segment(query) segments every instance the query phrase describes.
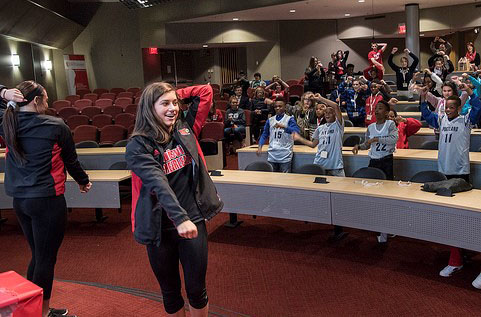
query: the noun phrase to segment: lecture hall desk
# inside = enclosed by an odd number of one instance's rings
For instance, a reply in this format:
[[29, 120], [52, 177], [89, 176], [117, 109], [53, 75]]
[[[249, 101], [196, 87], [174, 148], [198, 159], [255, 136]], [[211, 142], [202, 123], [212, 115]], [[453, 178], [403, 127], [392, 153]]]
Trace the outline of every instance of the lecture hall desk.
[[384, 232], [458, 247], [481, 252], [481, 231], [479, 227], [481, 220], [481, 190], [473, 190], [468, 192], [456, 193], [454, 197], [443, 197], [420, 190], [421, 183], [408, 186], [401, 186], [395, 181], [367, 180], [371, 183], [381, 182], [381, 184], [369, 187], [364, 186], [361, 179], [326, 176], [328, 184], [313, 183], [315, 176], [311, 175], [221, 170], [222, 176], [212, 176], [219, 194], [225, 204], [223, 212], [291, 219], [337, 225], [378, 232]]
[[[437, 159], [438, 151], [434, 150], [410, 149], [397, 149], [394, 155], [394, 175], [396, 180], [409, 180], [412, 176], [418, 172], [428, 170], [437, 170]], [[352, 152], [352, 147], [343, 147], [343, 151], [344, 167], [346, 176], [351, 176], [354, 172], [360, 168], [368, 166], [369, 160], [368, 151], [360, 151], [356, 156]], [[238, 166], [239, 170], [244, 170], [246, 166], [252, 162], [260, 160], [267, 160], [267, 150], [268, 146], [264, 144], [262, 156], [256, 156], [257, 144], [249, 147], [243, 148], [238, 150]], [[312, 148], [302, 145], [294, 145], [294, 152], [292, 162], [294, 168], [298, 168], [303, 165], [313, 163], [317, 148]], [[471, 180], [475, 188], [481, 188], [481, 152], [470, 152], [471, 172]]]

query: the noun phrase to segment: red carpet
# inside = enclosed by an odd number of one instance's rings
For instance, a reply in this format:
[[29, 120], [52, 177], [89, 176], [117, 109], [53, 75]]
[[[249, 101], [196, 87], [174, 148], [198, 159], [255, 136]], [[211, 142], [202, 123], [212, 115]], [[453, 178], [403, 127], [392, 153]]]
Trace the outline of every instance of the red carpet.
[[[228, 316], [227, 311], [233, 311], [232, 316], [244, 316], [269, 317], [391, 315], [402, 316], [481, 316], [481, 291], [473, 288], [471, 282], [481, 270], [481, 256], [475, 254], [464, 270], [450, 278], [439, 277], [438, 272], [447, 264], [449, 249], [444, 246], [400, 237], [392, 238], [386, 246], [379, 246], [373, 233], [346, 228], [350, 235], [339, 243], [327, 243], [331, 230], [331, 226], [270, 218], [239, 216], [245, 222], [235, 230], [221, 226], [229, 218], [223, 213], [209, 223], [209, 253], [208, 290], [214, 316]], [[90, 282], [143, 290], [150, 293], [158, 293], [159, 287], [150, 269], [144, 247], [134, 242], [130, 228], [128, 211], [130, 207], [127, 200], [120, 215], [114, 210], [104, 211], [110, 217], [104, 225], [94, 223], [94, 210], [73, 210], [68, 228], [58, 259], [55, 278], [63, 280]], [[54, 290], [53, 303], [70, 308], [80, 316], [163, 316], [161, 303], [136, 296], [69, 283], [56, 283]], [[25, 275], [30, 251], [11, 210], [2, 214], [10, 220], [0, 228], [0, 271], [14, 270]], [[236, 163], [235, 159], [228, 158], [228, 166]], [[97, 299], [103, 310], [98, 314]]]

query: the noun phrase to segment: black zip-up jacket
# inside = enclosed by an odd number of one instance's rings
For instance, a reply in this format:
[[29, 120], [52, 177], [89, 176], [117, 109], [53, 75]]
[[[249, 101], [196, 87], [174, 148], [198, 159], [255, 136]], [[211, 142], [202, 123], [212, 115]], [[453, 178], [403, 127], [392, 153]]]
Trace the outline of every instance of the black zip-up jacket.
[[[166, 213], [176, 227], [185, 221], [190, 220], [186, 210], [182, 207], [170, 186], [167, 178], [162, 168], [163, 162], [163, 150], [153, 138], [142, 136], [135, 136], [130, 139], [126, 149], [126, 160], [129, 167], [132, 171], [132, 228], [136, 241], [142, 244], [153, 244], [159, 246], [161, 242], [161, 232], [162, 214], [155, 211], [160, 210]], [[202, 153], [197, 138], [207, 117], [212, 100], [212, 89], [210, 85], [195, 86], [177, 90], [180, 99], [186, 99], [191, 98], [192, 103], [188, 110], [186, 118], [176, 123], [172, 136], [192, 158], [195, 164], [194, 180], [197, 184], [195, 192], [195, 199], [202, 217], [209, 220], [222, 210], [223, 203], [217, 193], [215, 186], [208, 173]], [[154, 207], [158, 203], [162, 208]]]
[[[409, 55], [413, 60], [412, 64], [407, 68], [403, 68], [396, 65], [393, 61], [394, 54], [389, 54], [388, 62], [389, 66], [395, 71], [396, 75], [396, 80], [397, 90], [404, 90], [404, 91], [408, 90], [409, 84], [412, 78], [418, 64], [419, 60], [417, 56], [410, 51]], [[404, 72], [404, 77], [403, 75]]]
[[[62, 119], [33, 112], [17, 112], [18, 122], [17, 135], [25, 156], [26, 163], [22, 166], [6, 148], [5, 156], [5, 191], [7, 195], [17, 198], [34, 198], [59, 196], [65, 193], [66, 169], [78, 184], [87, 185], [89, 181], [88, 176], [80, 166], [70, 130]], [[0, 135], [4, 138], [3, 127], [3, 117], [5, 109], [0, 109]]]

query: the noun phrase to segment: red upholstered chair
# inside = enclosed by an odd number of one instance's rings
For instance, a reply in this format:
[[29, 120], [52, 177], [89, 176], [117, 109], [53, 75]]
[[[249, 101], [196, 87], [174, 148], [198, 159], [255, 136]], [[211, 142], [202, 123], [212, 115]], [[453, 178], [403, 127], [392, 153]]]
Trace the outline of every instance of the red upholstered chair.
[[128, 91], [123, 91], [125, 92], [121, 92], [117, 94], [117, 99], [120, 98], [128, 98], [132, 99], [134, 95], [133, 93]]
[[108, 125], [112, 125], [112, 116], [107, 114], [98, 114], [100, 115], [95, 115], [92, 119], [92, 125], [95, 126], [100, 129]]
[[298, 85], [293, 85], [289, 87], [289, 94], [291, 97], [298, 96], [296, 97], [300, 98], [304, 92], [304, 87], [301, 85], [300, 85], [296, 84]]
[[82, 141], [97, 141], [98, 139], [98, 128], [92, 125], [81, 125], [77, 127], [76, 127], [73, 133], [73, 135], [74, 143], [78, 143]]
[[125, 108], [127, 105], [132, 104], [133, 101], [131, 97], [118, 97], [114, 102], [115, 105], [120, 107]]
[[206, 122], [203, 128], [202, 127], [201, 135], [200, 139], [212, 139], [216, 141], [222, 140], [224, 137], [224, 124], [221, 122]]
[[67, 121], [68, 118], [75, 115], [78, 115], [78, 109], [74, 107], [67, 107], [60, 109], [58, 112], [58, 116], [64, 120], [65, 121]]
[[105, 99], [103, 98], [95, 101], [95, 106], [99, 107], [103, 109], [109, 106], [112, 106], [113, 104], [113, 100], [109, 99]]
[[98, 95], [95, 93], [91, 93], [89, 94], [85, 94], [83, 97], [83, 99], [88, 99], [92, 101], [93, 102], [94, 102], [98, 99]]
[[140, 102], [141, 97], [140, 99], [140, 97], [136, 97], [134, 101], [134, 104], [138, 105]]
[[140, 90], [141, 92], [141, 88], [137, 87], [131, 87], [127, 89], [127, 92], [132, 92], [133, 96], [135, 96]]
[[112, 93], [116, 94], [116, 95], [120, 93], [120, 92], [124, 92], [127, 91], [123, 88], [111, 88], [110, 91]]
[[217, 101], [216, 102], [216, 108], [220, 110], [225, 110], [223, 111], [227, 110], [228, 101], [223, 100], [219, 100]]
[[57, 116], [57, 111], [53, 108], [47, 108], [46, 112], [44, 113], [47, 115], [53, 116]]
[[88, 116], [82, 115], [72, 115], [74, 116], [70, 116], [67, 120], [67, 124], [73, 132], [78, 126], [85, 125], [89, 125], [90, 118]]
[[121, 113], [123, 113], [123, 108], [119, 106], [115, 105], [111, 106], [109, 106], [103, 109], [103, 113], [106, 114], [111, 115], [113, 117]]
[[214, 93], [213, 98], [213, 100], [217, 102], [217, 101], [221, 100], [221, 96], [220, 93]]
[[73, 104], [74, 104], [75, 101], [81, 99], [79, 95], [68, 95], [70, 96], [66, 96], [65, 99], [66, 100], [70, 101], [72, 105]]
[[211, 84], [212, 89], [215, 89], [220, 91], [220, 85], [218, 84]]
[[228, 93], [224, 93], [221, 97], [222, 97], [222, 99], [227, 101], [229, 99], [230, 95]]
[[122, 140], [126, 139], [127, 133], [127, 129], [122, 126], [116, 125], [108, 125], [100, 129], [100, 144], [113, 144], [121, 140]]
[[176, 89], [186, 88], [189, 86], [186, 84], [177, 84], [176, 87]]
[[76, 101], [75, 100], [74, 106], [81, 111], [85, 108], [88, 107], [92, 106], [92, 100], [88, 99], [81, 99]]
[[124, 110], [125, 113], [129, 113], [135, 115], [136, 115], [138, 106], [137, 104], [131, 104], [127, 106], [126, 106]]
[[288, 87], [292, 87], [293, 85], [297, 85], [299, 84], [299, 80], [293, 79], [289, 80], [285, 82], [290, 86]]
[[84, 115], [88, 116], [91, 120], [95, 115], [101, 114], [102, 110], [100, 107], [92, 106], [88, 107], [86, 107], [81, 110], [81, 114]]
[[128, 136], [126, 137], [130, 137], [132, 135], [135, 125], [131, 125], [127, 130]]
[[135, 94], [136, 99], [138, 97], [142, 97], [141, 96], [143, 92], [143, 90], [141, 90], [139, 91]]
[[105, 93], [109, 93], [109, 90], [104, 88], [96, 88], [98, 89], [94, 89], [93, 92], [94, 93], [95, 93], [100, 96], [101, 94]]
[[122, 113], [115, 116], [115, 125], [119, 125], [124, 127], [127, 129], [132, 125], [135, 123], [135, 115], [134, 115], [130, 113]]
[[92, 92], [88, 89], [77, 89], [76, 92], [76, 94], [80, 96], [80, 99], [82, 99], [85, 94], [90, 93]]
[[251, 111], [249, 110], [244, 110], [246, 121], [246, 126], [251, 126]]
[[52, 107], [58, 112], [60, 109], [68, 107], [71, 107], [71, 102], [67, 100], [57, 100], [52, 103]]
[[104, 93], [100, 94], [99, 100], [100, 99], [111, 99], [112, 101], [116, 99], [116, 94], [114, 93]]
[[247, 94], [249, 98], [253, 98], [254, 96], [255, 89], [251, 88], [250, 86], [247, 90]]

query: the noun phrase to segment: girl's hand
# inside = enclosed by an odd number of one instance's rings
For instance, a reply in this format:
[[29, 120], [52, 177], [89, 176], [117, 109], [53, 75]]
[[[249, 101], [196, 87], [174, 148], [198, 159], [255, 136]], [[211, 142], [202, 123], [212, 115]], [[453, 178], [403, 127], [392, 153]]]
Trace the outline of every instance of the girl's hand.
[[91, 189], [92, 185], [92, 184], [90, 181], [88, 184], [82, 185], [79, 184], [79, 188], [81, 193], [86, 193]]
[[182, 223], [178, 226], [177, 227], [178, 234], [183, 238], [192, 239], [197, 237], [198, 233], [196, 225], [192, 222], [192, 221], [188, 220]]

